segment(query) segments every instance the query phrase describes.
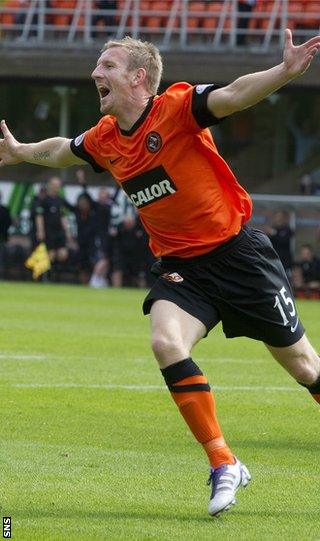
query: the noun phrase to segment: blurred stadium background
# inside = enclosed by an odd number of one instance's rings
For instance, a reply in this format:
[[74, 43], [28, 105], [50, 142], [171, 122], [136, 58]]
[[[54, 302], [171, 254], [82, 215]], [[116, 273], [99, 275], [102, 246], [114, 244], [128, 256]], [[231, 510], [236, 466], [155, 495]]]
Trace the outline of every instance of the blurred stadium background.
[[[19, 141], [29, 142], [57, 135], [73, 137], [95, 124], [99, 117], [96, 90], [89, 77], [103, 43], [111, 37], [121, 38], [125, 35], [154, 41], [163, 53], [165, 67], [162, 90], [176, 80], [186, 80], [191, 83], [217, 82], [224, 85], [245, 73], [265, 69], [281, 61], [285, 27], [291, 27], [296, 45], [316, 34], [320, 25], [320, 1], [304, 0], [120, 0], [114, 1], [70, 0], [0, 0], [0, 112]], [[240, 181], [251, 193], [255, 202], [252, 224], [267, 229], [272, 221], [274, 212], [279, 209], [287, 211], [289, 224], [295, 232], [290, 241], [293, 257], [298, 258], [301, 245], [309, 243], [317, 256], [320, 250], [320, 134], [319, 57], [306, 74], [253, 108], [233, 116], [214, 129], [214, 136], [220, 151]], [[23, 259], [30, 249], [29, 236], [29, 209], [34, 193], [53, 174], [52, 170], [24, 164], [0, 170], [0, 181], [4, 204], [9, 206], [14, 222], [10, 229], [9, 246], [19, 246], [20, 256], [15, 256], [6, 273], [7, 278], [27, 279], [31, 274], [23, 268]], [[64, 194], [73, 204], [80, 191], [76, 183], [76, 170], [70, 169], [59, 172], [64, 182]], [[111, 197], [114, 193], [113, 180], [107, 175], [97, 175], [87, 168], [86, 173], [90, 193], [95, 198], [100, 185], [109, 185]]]

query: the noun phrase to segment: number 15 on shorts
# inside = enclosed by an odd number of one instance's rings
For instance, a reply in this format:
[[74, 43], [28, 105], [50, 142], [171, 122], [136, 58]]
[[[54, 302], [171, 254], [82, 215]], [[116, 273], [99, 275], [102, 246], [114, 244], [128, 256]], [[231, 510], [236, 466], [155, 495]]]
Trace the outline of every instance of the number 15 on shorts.
[[[289, 324], [289, 319], [287, 318], [286, 311], [292, 318], [296, 315], [296, 311], [292, 297], [288, 294], [286, 288], [283, 286], [279, 292], [280, 296], [275, 294], [275, 299], [274, 308], [279, 310], [281, 316], [283, 321], [283, 325], [286, 326]], [[294, 325], [290, 329], [292, 333], [296, 330], [298, 323], [298, 316]]]

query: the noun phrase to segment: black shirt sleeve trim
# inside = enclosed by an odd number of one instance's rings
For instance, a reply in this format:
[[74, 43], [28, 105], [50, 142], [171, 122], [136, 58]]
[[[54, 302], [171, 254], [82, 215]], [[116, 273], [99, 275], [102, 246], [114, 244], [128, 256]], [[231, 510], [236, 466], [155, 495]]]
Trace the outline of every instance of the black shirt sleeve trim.
[[[81, 135], [76, 138], [71, 140], [70, 147], [72, 152], [77, 156], [85, 161], [90, 164], [95, 172], [100, 173], [101, 173], [107, 170], [107, 169], [100, 166], [94, 159], [86, 150], [84, 146], [84, 136], [81, 141]], [[79, 141], [80, 138], [80, 143]]]
[[192, 101], [192, 113], [196, 121], [201, 128], [205, 128], [219, 123], [224, 117], [219, 119], [214, 116], [208, 109], [207, 104], [208, 94], [213, 90], [221, 87], [221, 85], [213, 84], [206, 85], [199, 85], [195, 86], [193, 90]]

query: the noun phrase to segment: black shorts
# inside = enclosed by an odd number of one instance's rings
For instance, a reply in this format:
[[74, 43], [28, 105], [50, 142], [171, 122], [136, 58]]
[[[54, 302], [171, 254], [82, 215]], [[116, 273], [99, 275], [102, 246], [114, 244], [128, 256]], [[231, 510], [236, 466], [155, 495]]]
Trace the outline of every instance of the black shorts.
[[158, 273], [158, 278], [144, 301], [143, 308], [144, 315], [150, 313], [152, 304], [155, 300], [164, 299], [172, 302], [202, 322], [209, 332], [218, 322], [222, 322], [223, 330], [227, 338], [243, 336], [262, 341], [272, 347], [285, 347], [296, 343], [304, 333], [304, 329], [298, 318], [291, 288], [282, 265], [269, 239], [263, 232], [245, 227], [238, 235], [208, 254], [185, 260], [177, 258], [165, 258], [154, 265], [154, 272]]
[[65, 234], [63, 230], [59, 230], [55, 231], [54, 230], [52, 231], [46, 231], [45, 236], [45, 243], [47, 247], [48, 250], [55, 250], [66, 247], [66, 238]]

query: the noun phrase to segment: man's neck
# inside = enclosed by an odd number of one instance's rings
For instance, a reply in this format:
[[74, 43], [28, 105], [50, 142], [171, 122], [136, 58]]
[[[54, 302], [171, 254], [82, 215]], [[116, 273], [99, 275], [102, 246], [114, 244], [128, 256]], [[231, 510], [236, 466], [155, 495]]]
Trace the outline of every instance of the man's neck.
[[134, 104], [134, 107], [131, 107], [131, 109], [124, 112], [122, 114], [116, 115], [117, 123], [121, 130], [128, 131], [131, 129], [141, 116], [148, 105], [151, 95], [145, 97], [138, 103]]

